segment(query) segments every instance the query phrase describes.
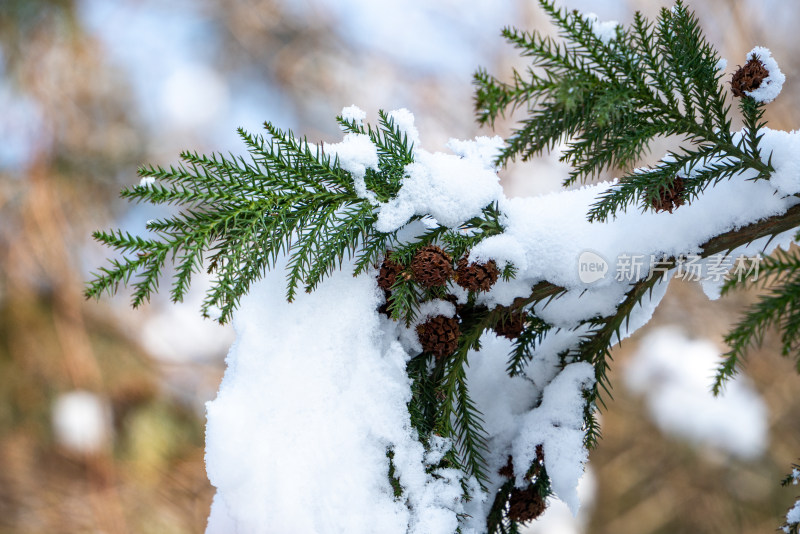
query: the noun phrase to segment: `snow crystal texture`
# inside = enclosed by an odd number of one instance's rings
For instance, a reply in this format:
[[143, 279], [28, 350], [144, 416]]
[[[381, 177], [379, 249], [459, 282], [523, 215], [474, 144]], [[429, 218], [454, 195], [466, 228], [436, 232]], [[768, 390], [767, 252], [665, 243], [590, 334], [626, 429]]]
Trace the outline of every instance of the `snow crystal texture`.
[[[456, 527], [461, 492], [460, 479], [455, 473], [443, 473], [435, 480], [425, 472], [425, 451], [411, 430], [406, 406], [411, 394], [405, 367], [407, 355], [396, 341], [386, 341], [380, 334], [380, 320], [376, 312], [380, 295], [373, 277], [353, 278], [349, 266], [334, 274], [311, 295], [302, 294], [291, 304], [283, 301], [285, 279], [281, 268], [269, 273], [243, 300], [234, 322], [238, 337], [227, 358], [228, 367], [217, 398], [207, 404], [207, 472], [218, 492], [209, 522], [208, 533], [233, 523], [239, 532], [256, 533], [408, 533], [451, 534]], [[388, 449], [393, 450], [398, 477], [414, 507], [412, 514], [404, 504], [395, 500], [389, 480]]]

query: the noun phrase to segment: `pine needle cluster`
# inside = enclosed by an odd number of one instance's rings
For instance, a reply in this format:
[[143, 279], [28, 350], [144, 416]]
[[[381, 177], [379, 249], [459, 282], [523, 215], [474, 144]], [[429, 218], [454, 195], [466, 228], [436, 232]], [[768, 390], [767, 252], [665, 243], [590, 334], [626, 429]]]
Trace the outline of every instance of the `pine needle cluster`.
[[728, 279], [721, 293], [726, 294], [735, 288], [760, 286], [767, 288], [733, 328], [725, 337], [725, 341], [729, 348], [724, 357], [715, 377], [713, 388], [714, 394], [721, 394], [725, 381], [733, 377], [738, 371], [747, 352], [752, 348], [761, 345], [769, 330], [776, 328], [780, 334], [781, 355], [795, 358], [798, 373], [800, 373], [800, 259], [797, 248], [794, 247], [788, 251], [780, 249], [760, 261], [758, 279], [744, 278], [740, 281], [736, 278]]
[[[130, 201], [179, 206], [178, 214], [146, 224], [155, 237], [145, 238], [116, 230], [94, 233], [95, 238], [123, 255], [99, 270], [85, 291], [90, 298], [131, 286], [133, 307], [148, 301], [171, 264], [171, 300], [182, 301], [195, 275], [205, 270], [213, 280], [201, 310], [225, 323], [254, 282], [286, 257], [287, 299], [292, 301], [300, 290], [310, 292], [346, 259], [354, 259], [354, 275], [379, 265], [388, 253], [405, 270], [422, 248], [434, 244], [459, 259], [484, 239], [503, 232], [503, 215], [497, 205], [486, 206], [479, 215], [455, 229], [433, 224], [412, 240], [376, 230], [376, 204], [396, 197], [408, 166], [414, 161], [413, 145], [387, 114], [381, 113], [377, 127], [338, 117], [344, 132], [369, 136], [378, 151], [378, 169], [367, 169], [361, 183], [323, 148], [267, 123], [265, 137], [239, 130], [249, 156], [181, 154], [182, 164], [172, 167], [143, 167], [141, 184], [122, 191], [122, 196]], [[562, 159], [574, 167], [565, 184], [588, 180], [610, 167], [631, 168], [658, 137], [678, 136], [685, 145], [652, 166], [629, 171], [592, 206], [588, 218], [603, 222], [634, 205], [643, 210], [654, 209], [671, 193], [673, 206], [691, 202], [710, 186], [746, 172], [750, 179], [769, 179], [774, 169], [760, 151], [763, 104], [745, 96], [738, 103], [746, 127], [740, 135], [731, 130], [730, 108], [717, 53], [703, 36], [697, 18], [680, 2], [651, 21], [637, 13], [630, 27], [617, 26], [613, 35], [596, 32], [595, 22], [578, 13], [558, 9], [551, 0], [538, 1], [559, 31], [562, 40], [508, 28], [503, 33], [532, 63], [525, 73], [514, 71], [511, 83], [503, 82], [480, 70], [475, 76], [478, 122], [493, 124], [497, 118], [522, 106], [527, 112], [499, 158], [501, 164], [519, 156], [525, 160], [565, 142]], [[436, 435], [452, 439], [456, 446], [442, 458], [441, 466], [456, 467], [485, 487], [494, 475], [487, 472], [488, 439], [481, 414], [468, 392], [466, 371], [471, 351], [480, 349], [481, 335], [527, 313], [508, 359], [508, 376], [522, 375], [544, 336], [556, 329], [532, 313], [533, 305], [558, 297], [564, 289], [544, 281], [531, 288], [531, 294], [508, 307], [480, 307], [472, 291], [459, 311], [461, 336], [456, 351], [441, 358], [424, 352], [410, 359], [406, 367], [413, 389], [408, 407], [411, 422], [424, 444]], [[766, 259], [761, 266], [762, 282], [774, 285], [727, 336], [731, 349], [714, 385], [715, 392], [734, 373], [747, 349], [761, 342], [769, 326], [780, 327], [783, 354], [797, 356], [800, 331], [800, 258], [794, 249]], [[611, 392], [607, 377], [611, 346], [623, 337], [631, 312], [651, 293], [660, 276], [633, 284], [612, 315], [584, 320], [581, 343], [561, 354], [562, 362], [586, 361], [595, 366], [596, 386], [585, 394], [585, 442], [591, 447], [601, 436], [594, 412]], [[410, 276], [398, 276], [388, 290], [387, 311], [392, 318], [409, 326], [417, 320], [422, 302], [448, 298], [448, 286], [426, 287]], [[511, 512], [516, 489], [509, 480], [495, 493], [488, 519], [490, 533], [518, 533], [520, 522]], [[539, 464], [530, 466], [538, 498], [551, 494], [546, 470]], [[392, 450], [388, 450], [390, 480], [396, 497], [402, 498], [402, 488], [395, 474]], [[735, 234], [725, 251], [746, 243]], [[515, 276], [513, 264], [501, 273], [506, 280]], [[675, 258], [665, 258], [662, 272], [675, 265]], [[731, 280], [725, 292], [741, 285]], [[720, 252], [709, 246], [704, 254]]]
[[[122, 284], [133, 287], [132, 306], [139, 307], [157, 290], [167, 262], [175, 264], [170, 295], [174, 302], [183, 300], [194, 276], [204, 268], [213, 280], [201, 310], [205, 316], [214, 315], [226, 323], [242, 296], [285, 253], [287, 257], [287, 300], [292, 301], [300, 287], [309, 293], [347, 257], [356, 257], [356, 274], [371, 266], [383, 253], [394, 236], [376, 231], [373, 206], [357, 193], [352, 176], [319, 147], [266, 123], [266, 137], [239, 130], [250, 157], [181, 153], [183, 164], [167, 168], [151, 166], [140, 168], [141, 184], [122, 191], [122, 197], [134, 202], [178, 205], [182, 210], [172, 217], [148, 221], [146, 228], [156, 236], [148, 239], [119, 231], [95, 232], [94, 239], [124, 254], [122, 259], [110, 259], [110, 266], [101, 268], [86, 290], [86, 297], [99, 297], [103, 292], [115, 293]], [[412, 146], [387, 115], [381, 113], [379, 127], [367, 129], [371, 140], [378, 147], [379, 170], [367, 169], [365, 180], [367, 188], [379, 199], [389, 199], [397, 192], [406, 165], [412, 161]], [[341, 126], [351, 131], [364, 131], [363, 127], [339, 117]]]
[[679, 0], [672, 9], [662, 9], [657, 21], [650, 21], [637, 12], [630, 28], [617, 26], [614, 37], [599, 36], [594, 29], [596, 22], [580, 13], [556, 8], [553, 1], [538, 1], [558, 29], [565, 42], [544, 35], [507, 28], [502, 34], [532, 62], [525, 73], [514, 70], [512, 83], [503, 82], [480, 70], [475, 76], [477, 121], [493, 125], [496, 119], [524, 105], [528, 113], [511, 137], [500, 159], [504, 162], [519, 156], [524, 160], [565, 143], [562, 159], [574, 168], [563, 185], [586, 180], [611, 167], [629, 168], [641, 158], [655, 139], [678, 135], [686, 144], [653, 166], [627, 171], [616, 184], [601, 196], [588, 214], [590, 220], [604, 221], [633, 204], [644, 210], [653, 208], [664, 191], [673, 190], [675, 179], [691, 173], [691, 179], [685, 182], [684, 200], [688, 203], [709, 186], [750, 168], [758, 178], [767, 178], [772, 168], [761, 160], [757, 132], [762, 125], [762, 107], [749, 97], [739, 101], [748, 134], [737, 138], [731, 130], [730, 108], [721, 82], [721, 61], [715, 49], [705, 40], [696, 17]]

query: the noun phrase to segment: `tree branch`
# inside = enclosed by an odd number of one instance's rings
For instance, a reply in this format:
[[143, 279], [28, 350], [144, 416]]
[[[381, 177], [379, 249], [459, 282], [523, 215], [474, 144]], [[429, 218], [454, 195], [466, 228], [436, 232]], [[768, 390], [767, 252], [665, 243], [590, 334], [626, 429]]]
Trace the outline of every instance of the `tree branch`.
[[[768, 218], [751, 224], [719, 235], [710, 239], [699, 247], [703, 250], [698, 256], [705, 258], [723, 252], [732, 250], [766, 236], [774, 236], [792, 229], [800, 227], [800, 204], [792, 207], [783, 214]], [[532, 289], [531, 295], [515, 303], [515, 305], [522, 306], [544, 299], [556, 297], [565, 291], [565, 288], [546, 281], [538, 282]], [[674, 257], [658, 263], [662, 266], [673, 266], [676, 261]]]

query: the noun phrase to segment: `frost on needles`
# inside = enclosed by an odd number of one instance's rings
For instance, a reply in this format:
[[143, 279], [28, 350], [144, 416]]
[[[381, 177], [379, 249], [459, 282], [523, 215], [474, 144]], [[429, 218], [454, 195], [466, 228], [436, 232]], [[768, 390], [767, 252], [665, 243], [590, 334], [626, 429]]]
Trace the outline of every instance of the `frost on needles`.
[[[528, 111], [512, 136], [449, 141], [448, 152], [426, 152], [408, 109], [379, 114], [376, 126], [355, 105], [344, 109], [338, 120], [344, 134], [340, 143], [313, 143], [266, 123], [266, 137], [240, 132], [249, 156], [183, 154], [180, 166], [141, 168], [142, 182], [122, 192], [128, 200], [181, 205], [180, 214], [148, 222], [152, 239], [115, 231], [97, 232], [94, 237], [123, 254], [99, 271], [85, 292], [92, 298], [130, 284], [134, 307], [148, 300], [171, 262], [171, 298], [182, 300], [194, 274], [206, 270], [214, 280], [201, 310], [225, 322], [232, 319], [237, 333], [217, 399], [208, 404], [207, 470], [217, 491], [207, 531], [427, 534], [511, 533], [543, 512], [549, 499], [561, 499], [576, 513], [580, 504], [575, 490], [591, 447], [600, 436], [595, 414], [607, 398], [610, 349], [647, 322], [687, 253], [709, 268], [742, 254], [765, 254], [760, 282], [772, 286], [727, 337], [731, 348], [713, 386], [718, 393], [746, 353], [772, 325], [780, 328], [784, 354], [796, 358], [800, 331], [800, 259], [793, 248], [800, 222], [800, 134], [768, 130], [762, 119], [764, 106], [779, 95], [784, 78], [767, 48], [755, 47], [732, 80], [744, 128], [734, 132], [723, 62], [703, 37], [696, 19], [680, 1], [652, 22], [637, 14], [631, 27], [597, 21], [597, 16], [560, 10], [545, 0], [539, 2], [560, 31], [561, 40], [508, 28], [503, 34], [532, 60], [530, 68], [506, 83], [481, 70], [475, 75], [478, 121], [490, 124], [517, 106]], [[564, 185], [584, 182], [610, 166], [630, 169], [617, 180], [530, 198], [506, 198], [499, 184], [498, 166], [515, 157], [532, 158], [564, 142], [563, 158], [574, 167]], [[604, 260], [637, 253], [654, 261], [628, 276], [601, 276], [588, 283], [578, 270], [578, 258], [587, 251]], [[650, 166], [634, 168], [655, 138], [677, 135], [683, 144]], [[702, 287], [712, 298], [752, 281], [721, 278]]]

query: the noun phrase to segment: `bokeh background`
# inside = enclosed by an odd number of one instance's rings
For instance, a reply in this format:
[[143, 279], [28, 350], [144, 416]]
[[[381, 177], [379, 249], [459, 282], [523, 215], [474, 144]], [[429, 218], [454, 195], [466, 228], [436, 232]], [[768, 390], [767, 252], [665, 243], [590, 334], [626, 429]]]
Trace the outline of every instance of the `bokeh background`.
[[[234, 130], [239, 125], [256, 132], [265, 119], [315, 140], [337, 141], [336, 113], [354, 103], [375, 117], [378, 109], [410, 108], [415, 114], [425, 148], [441, 150], [448, 137], [468, 138], [481, 133], [473, 121], [471, 75], [479, 65], [502, 77], [523, 63], [498, 34], [503, 25], [544, 29], [549, 27], [533, 0], [171, 0], [0, 0], [0, 533], [202, 533], [213, 492], [205, 476], [203, 460], [204, 402], [214, 397], [233, 332], [199, 317], [202, 281], [185, 303], [174, 305], [161, 296], [140, 310], [130, 311], [125, 293], [93, 303], [82, 299], [83, 283], [109, 254], [91, 241], [91, 230], [116, 227], [139, 233], [155, 210], [118, 201], [119, 188], [138, 182], [136, 167], [142, 163], [170, 164], [181, 150], [243, 152]], [[772, 337], [748, 361], [742, 396], [720, 408], [704, 394], [711, 381], [707, 363], [723, 350], [722, 335], [755, 294], [745, 293], [710, 302], [695, 283], [674, 282], [651, 324], [614, 352], [614, 399], [602, 414], [604, 439], [594, 452], [582, 491], [587, 505], [575, 520], [557, 506], [532, 531], [550, 533], [663, 533], [770, 532], [778, 526], [798, 491], [777, 484], [800, 453], [800, 381], [789, 361], [780, 358]], [[785, 0], [704, 0], [690, 3], [732, 72], [755, 44], [770, 47], [788, 78], [783, 93], [766, 113], [772, 128], [792, 130], [800, 123], [800, 58], [796, 48], [800, 6]], [[557, 188], [566, 171], [554, 155], [501, 172], [509, 195], [530, 195]], [[571, 1], [564, 5], [597, 13], [601, 20], [631, 21], [635, 9], [653, 17], [663, 3], [647, 0]], [[498, 125], [498, 134], [508, 134], [510, 122]], [[688, 430], [668, 420], [690, 421]]]

